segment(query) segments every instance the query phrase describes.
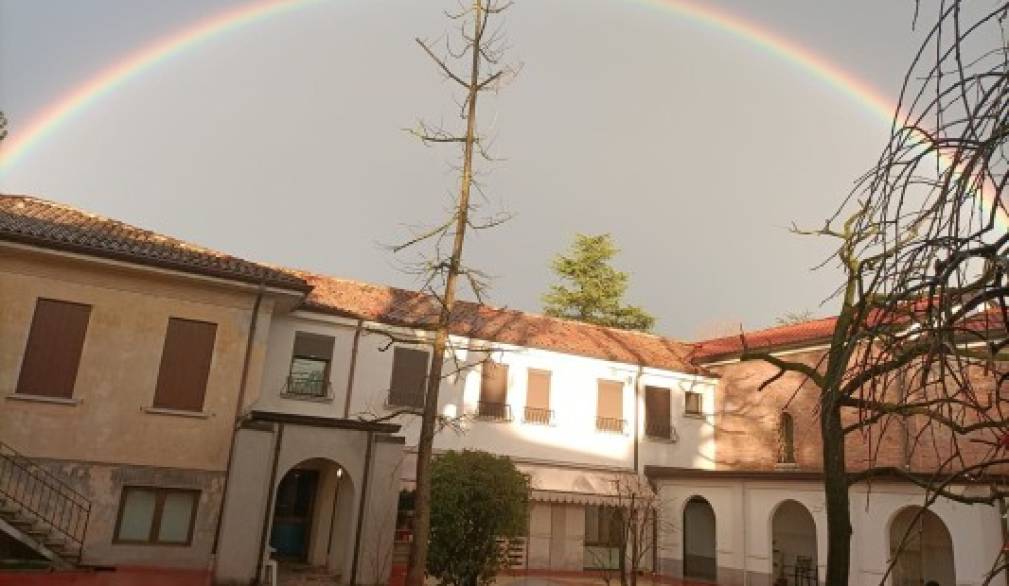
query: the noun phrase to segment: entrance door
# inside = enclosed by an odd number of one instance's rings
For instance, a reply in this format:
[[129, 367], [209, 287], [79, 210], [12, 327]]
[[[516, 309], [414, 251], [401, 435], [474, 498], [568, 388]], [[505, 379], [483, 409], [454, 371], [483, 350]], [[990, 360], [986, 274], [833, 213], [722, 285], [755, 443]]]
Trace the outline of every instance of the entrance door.
[[278, 485], [270, 545], [275, 549], [275, 557], [301, 561], [306, 561], [314, 500], [319, 477], [318, 470], [291, 469], [284, 477]]

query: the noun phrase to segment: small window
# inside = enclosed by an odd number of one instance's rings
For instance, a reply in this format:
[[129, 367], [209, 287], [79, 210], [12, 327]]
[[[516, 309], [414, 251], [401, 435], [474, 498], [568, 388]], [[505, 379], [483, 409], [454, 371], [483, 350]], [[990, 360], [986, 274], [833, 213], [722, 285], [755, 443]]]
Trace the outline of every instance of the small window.
[[527, 391], [524, 418], [525, 423], [548, 425], [552, 423], [553, 412], [550, 408], [550, 398], [551, 372], [547, 370], [529, 369], [527, 380]]
[[685, 394], [685, 413], [689, 415], [701, 415], [702, 413], [703, 397], [701, 393], [687, 391]]
[[170, 317], [164, 343], [153, 405], [159, 408], [198, 412], [202, 411], [211, 365], [216, 334], [217, 324]]
[[330, 372], [334, 343], [334, 337], [301, 332], [296, 333], [289, 375], [286, 387], [286, 393], [294, 395], [324, 398], [330, 396]]
[[507, 400], [508, 366], [487, 359], [481, 366], [481, 388], [478, 406], [478, 417], [500, 420], [510, 420], [510, 412]]
[[670, 390], [666, 388], [645, 386], [645, 430], [647, 436], [656, 438], [667, 439], [672, 437], [670, 401]]
[[91, 310], [91, 306], [75, 303], [40, 298], [37, 301], [15, 393], [61, 398], [72, 398]]
[[597, 385], [597, 413], [596, 428], [600, 431], [616, 433], [623, 433], [626, 422], [623, 418], [623, 382], [599, 379]]
[[171, 489], [147, 487], [123, 487], [118, 520], [114, 537], [114, 543], [166, 545], [188, 545], [192, 542], [199, 492], [195, 490]]
[[422, 408], [425, 402], [425, 393], [429, 363], [430, 359], [428, 351], [406, 347], [395, 347], [394, 353], [389, 395], [387, 403], [391, 406]]
[[794, 436], [794, 423], [793, 418], [788, 412], [781, 412], [779, 419], [779, 463], [788, 464], [795, 464]]

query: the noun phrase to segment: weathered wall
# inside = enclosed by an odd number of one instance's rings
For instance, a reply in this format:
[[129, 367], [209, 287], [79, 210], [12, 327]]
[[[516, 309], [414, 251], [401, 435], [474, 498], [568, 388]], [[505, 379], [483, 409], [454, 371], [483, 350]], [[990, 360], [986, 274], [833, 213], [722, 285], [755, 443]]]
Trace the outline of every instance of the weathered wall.
[[[78, 260], [0, 248], [0, 391], [0, 439], [29, 456], [93, 462], [101, 462], [221, 471], [225, 466], [255, 292], [109, 265], [98, 266]], [[92, 308], [73, 397], [75, 403], [61, 404], [19, 400], [14, 393], [37, 298], [42, 297], [89, 304]], [[144, 411], [152, 405], [167, 324], [171, 316], [217, 323], [216, 340], [202, 416], [192, 417], [158, 414]], [[257, 383], [260, 364], [252, 364], [253, 383]]]

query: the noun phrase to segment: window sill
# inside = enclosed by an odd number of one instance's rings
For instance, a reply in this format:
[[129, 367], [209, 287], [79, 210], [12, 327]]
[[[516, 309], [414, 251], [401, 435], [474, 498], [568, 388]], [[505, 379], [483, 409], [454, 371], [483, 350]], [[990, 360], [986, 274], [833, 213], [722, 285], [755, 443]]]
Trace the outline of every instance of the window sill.
[[142, 411], [149, 414], [174, 416], [204, 419], [210, 418], [211, 414], [206, 412], [171, 409], [167, 408], [149, 407], [141, 407]]
[[645, 435], [645, 440], [651, 443], [670, 444], [677, 443], [678, 438], [674, 436], [653, 436]]
[[791, 470], [798, 470], [799, 467], [797, 463], [793, 462], [780, 462], [775, 464], [775, 470], [782, 470], [786, 471]]
[[709, 417], [706, 414], [702, 413], [685, 412], [683, 415], [684, 418], [696, 419], [701, 420], [705, 420]]
[[18, 394], [7, 394], [5, 398], [11, 400], [46, 403], [67, 405], [74, 406], [79, 404], [83, 401], [78, 398], [73, 398], [53, 397], [42, 395]]
[[322, 397], [309, 395], [304, 395], [293, 393], [281, 393], [279, 397], [286, 399], [301, 401], [321, 403], [332, 403], [335, 397], [327, 396]]

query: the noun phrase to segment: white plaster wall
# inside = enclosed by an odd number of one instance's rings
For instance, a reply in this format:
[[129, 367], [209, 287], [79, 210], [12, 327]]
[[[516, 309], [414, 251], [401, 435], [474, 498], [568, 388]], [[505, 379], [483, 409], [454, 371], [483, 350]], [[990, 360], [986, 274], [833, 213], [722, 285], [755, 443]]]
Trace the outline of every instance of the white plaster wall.
[[[771, 548], [771, 517], [776, 507], [785, 500], [795, 500], [810, 510], [816, 526], [818, 559], [820, 576], [825, 576], [827, 528], [822, 488], [816, 483], [726, 480], [679, 479], [658, 481], [664, 527], [671, 524], [673, 529], [660, 532], [660, 557], [673, 560], [682, 560], [682, 510], [687, 500], [696, 494], [705, 497], [716, 511], [718, 567], [743, 570], [744, 545], [742, 537], [745, 532], [745, 567], [748, 572], [770, 575], [772, 569]], [[889, 550], [889, 528], [891, 520], [903, 507], [921, 505], [924, 500], [923, 492], [909, 485], [876, 483], [870, 493], [862, 485], [851, 490], [853, 536], [850, 583], [866, 586], [878, 585], [885, 571]], [[981, 584], [999, 549], [1001, 531], [997, 510], [986, 506], [969, 506], [942, 499], [930, 508], [943, 520], [952, 537], [957, 586], [976, 586]], [[745, 528], [739, 524], [739, 519], [746, 519]], [[992, 583], [1006, 584], [1001, 578]]]
[[[710, 415], [714, 410], [714, 387], [712, 381], [682, 374], [537, 349], [495, 345], [495, 359], [509, 366], [508, 400], [513, 420], [506, 422], [470, 420], [463, 425], [463, 433], [443, 430], [436, 439], [435, 449], [480, 449], [531, 461], [567, 463], [603, 467], [632, 468], [635, 429], [640, 427], [639, 465], [653, 465], [714, 468], [715, 449], [713, 429], [708, 417], [683, 417], [684, 392], [690, 390], [704, 394], [704, 412]], [[333, 417], [343, 417], [355, 321], [298, 311], [290, 315], [276, 317], [271, 324], [262, 395], [254, 408]], [[316, 402], [280, 397], [288, 372], [296, 330], [335, 337], [331, 375], [332, 401]], [[349, 416], [381, 417], [390, 411], [385, 407], [393, 359], [389, 336], [365, 331], [360, 337]], [[671, 388], [672, 423], [680, 440], [676, 442], [646, 440], [643, 427], [644, 395], [634, 391], [647, 385]], [[480, 393], [480, 370], [478, 366], [445, 378], [440, 390], [439, 412], [451, 416], [475, 413]], [[624, 384], [623, 418], [629, 423], [623, 435], [596, 431], [597, 379], [621, 380]], [[529, 368], [551, 370], [551, 407], [554, 411], [554, 424], [547, 426], [524, 423], [523, 418]], [[415, 445], [420, 423], [417, 417], [404, 416], [398, 419], [408, 446]], [[421, 332], [398, 329], [396, 336], [422, 336]], [[445, 367], [450, 372], [456, 369], [451, 361]], [[469, 357], [472, 364], [480, 361], [480, 356]], [[457, 358], [466, 362], [465, 350]], [[635, 421], [635, 400], [639, 419]]]

